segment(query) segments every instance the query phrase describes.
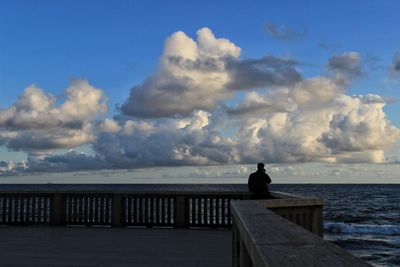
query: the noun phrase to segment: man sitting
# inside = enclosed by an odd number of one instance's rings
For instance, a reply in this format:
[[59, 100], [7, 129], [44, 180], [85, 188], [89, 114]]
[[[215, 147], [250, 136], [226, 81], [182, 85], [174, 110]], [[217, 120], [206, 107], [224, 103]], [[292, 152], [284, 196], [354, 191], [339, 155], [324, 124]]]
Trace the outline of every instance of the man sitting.
[[249, 189], [253, 194], [253, 199], [262, 199], [269, 198], [268, 184], [272, 183], [270, 178], [266, 172], [264, 163], [258, 163], [257, 166], [257, 171], [253, 173], [250, 174], [248, 181], [248, 185]]

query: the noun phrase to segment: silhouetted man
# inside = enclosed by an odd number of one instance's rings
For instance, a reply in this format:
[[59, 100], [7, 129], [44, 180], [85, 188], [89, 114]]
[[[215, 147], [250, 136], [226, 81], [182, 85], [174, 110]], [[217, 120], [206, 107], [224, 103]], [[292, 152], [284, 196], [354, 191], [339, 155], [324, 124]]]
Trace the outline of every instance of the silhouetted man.
[[250, 191], [253, 192], [253, 198], [255, 199], [264, 198], [268, 198], [269, 196], [268, 186], [271, 182], [271, 180], [267, 173], [266, 175], [265, 165], [262, 163], [258, 163], [257, 166], [257, 171], [253, 173], [250, 174], [248, 181], [248, 186]]

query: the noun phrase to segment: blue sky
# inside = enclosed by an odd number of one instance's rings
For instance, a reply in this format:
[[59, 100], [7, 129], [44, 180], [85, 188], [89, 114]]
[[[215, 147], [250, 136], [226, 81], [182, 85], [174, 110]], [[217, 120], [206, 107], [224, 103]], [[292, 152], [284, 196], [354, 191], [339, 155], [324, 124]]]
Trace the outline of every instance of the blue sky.
[[[29, 85], [34, 84], [44, 92], [56, 96], [56, 107], [65, 101], [65, 89], [69, 87], [71, 79], [85, 79], [95, 88], [103, 90], [104, 97], [108, 99], [107, 111], [95, 116], [96, 120], [111, 118], [121, 112], [115, 108], [125, 103], [138, 105], [137, 100], [128, 98], [132, 87], [140, 85], [157, 72], [161, 55], [166, 51], [165, 40], [176, 32], [181, 31], [191, 38], [196, 40], [196, 32], [203, 27], [208, 27], [216, 38], [225, 38], [241, 49], [239, 60], [259, 59], [269, 55], [279, 58], [296, 60], [296, 69], [303, 80], [332, 75], [335, 70], [327, 64], [334, 55], [349, 56], [351, 51], [357, 53], [357, 62], [361, 71], [347, 83], [345, 96], [375, 94], [385, 99], [386, 105], [383, 110], [394, 127], [400, 127], [399, 74], [391, 70], [395, 61], [395, 56], [400, 50], [399, 13], [400, 5], [399, 1], [254, 1], [247, 3], [240, 1], [154, 1], [119, 1], [115, 2], [105, 1], [1, 1], [0, 9], [0, 109], [9, 109]], [[28, 155], [43, 155], [43, 151], [13, 147], [6, 141], [0, 149], [0, 161], [18, 161], [26, 159]], [[93, 140], [54, 149], [52, 153], [60, 154], [72, 149], [92, 153]], [[249, 91], [241, 89], [232, 97], [222, 99], [231, 106], [240, 105]], [[148, 121], [138, 117], [139, 110], [127, 108], [126, 116], [133, 116], [135, 122]], [[243, 158], [239, 161], [223, 160], [224, 163], [250, 163]], [[392, 148], [389, 154], [398, 155], [398, 150]], [[123, 121], [116, 119], [121, 128], [128, 118]], [[308, 154], [305, 161], [315, 161]], [[265, 155], [266, 160], [279, 160]], [[140, 92], [145, 92], [147, 87], [141, 87]], [[213, 160], [211, 165], [218, 165], [218, 161]], [[0, 131], [10, 130], [0, 126]]]
[[[226, 37], [238, 44], [243, 50], [243, 57], [258, 57], [268, 54], [289, 55], [311, 65], [305, 73], [319, 74], [323, 65], [333, 52], [356, 51], [365, 56], [373, 56], [379, 59], [376, 65], [384, 67], [390, 65], [394, 53], [399, 50], [400, 34], [396, 26], [400, 20], [398, 12], [400, 5], [397, 1], [337, 1], [333, 2], [307, 1], [252, 1], [252, 5], [237, 1], [207, 1], [195, 2], [183, 1], [160, 2], [119, 1], [115, 3], [107, 1], [81, 1], [73, 5], [71, 1], [2, 1], [0, 21], [1, 85], [1, 106], [5, 107], [13, 103], [22, 90], [32, 83], [36, 83], [50, 92], [59, 93], [67, 86], [70, 78], [86, 78], [105, 90], [113, 103], [122, 102], [126, 97], [131, 86], [144, 80], [154, 69], [161, 52], [164, 39], [173, 32], [181, 30], [192, 36], [200, 27], [210, 27], [216, 35]], [[263, 25], [268, 22], [287, 25], [298, 30], [307, 29], [307, 34], [300, 40], [286, 42], [273, 39], [263, 31]], [[383, 86], [385, 70], [377, 70], [372, 77], [368, 77], [368, 82], [361, 82], [355, 86], [354, 93], [374, 92], [389, 96], [396, 94], [396, 86]], [[329, 51], [318, 46], [321, 42], [330, 45], [334, 51]], [[391, 116], [394, 121], [397, 116]]]

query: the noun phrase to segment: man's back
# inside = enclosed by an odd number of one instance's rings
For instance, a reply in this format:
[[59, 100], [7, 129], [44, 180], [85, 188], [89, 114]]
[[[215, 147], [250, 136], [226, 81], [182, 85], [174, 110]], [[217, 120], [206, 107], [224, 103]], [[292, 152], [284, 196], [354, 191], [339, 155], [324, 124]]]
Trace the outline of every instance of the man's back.
[[248, 184], [249, 190], [258, 195], [261, 194], [267, 194], [268, 192], [268, 186], [267, 184], [271, 183], [271, 180], [269, 176], [264, 172], [259, 171], [252, 173], [249, 177]]

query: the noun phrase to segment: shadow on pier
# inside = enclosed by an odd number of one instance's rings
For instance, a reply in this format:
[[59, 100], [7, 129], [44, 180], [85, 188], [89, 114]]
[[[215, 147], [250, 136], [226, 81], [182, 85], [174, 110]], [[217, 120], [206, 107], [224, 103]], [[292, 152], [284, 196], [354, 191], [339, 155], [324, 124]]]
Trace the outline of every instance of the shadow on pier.
[[217, 267], [232, 266], [232, 233], [228, 230], [196, 229], [164, 229], [108, 227], [44, 227], [40, 226], [26, 227], [6, 226], [8, 227], [0, 227], [0, 266], [19, 266], [28, 267], [35, 266], [68, 266], [72, 267], [111, 266], [138, 266], [142, 267], [175, 266], [213, 266]]

